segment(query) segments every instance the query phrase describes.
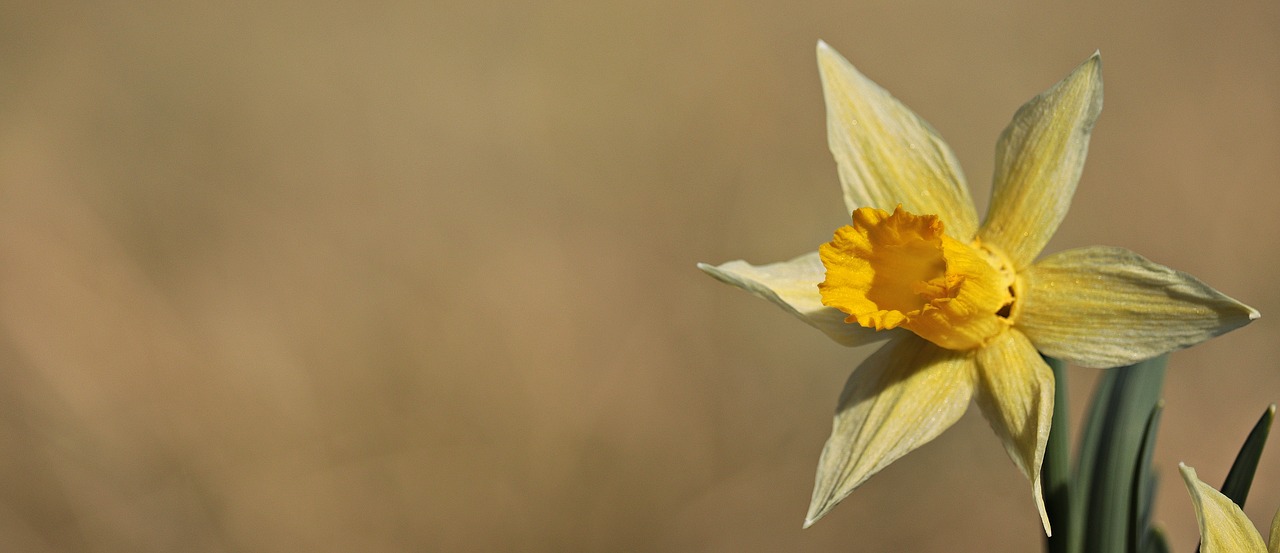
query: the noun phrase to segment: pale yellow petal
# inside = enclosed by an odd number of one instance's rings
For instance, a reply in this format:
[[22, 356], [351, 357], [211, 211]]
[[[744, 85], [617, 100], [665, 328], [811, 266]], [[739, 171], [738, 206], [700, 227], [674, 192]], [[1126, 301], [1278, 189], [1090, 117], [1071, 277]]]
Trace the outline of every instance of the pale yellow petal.
[[1017, 270], [1031, 264], [1052, 236], [1066, 214], [1084, 165], [1091, 131], [1102, 107], [1103, 90], [1100, 57], [1096, 53], [1064, 79], [1020, 108], [1000, 137], [997, 146], [992, 199], [987, 217], [978, 235], [985, 241], [995, 245], [1006, 253]]
[[897, 459], [931, 440], [955, 423], [963, 414], [973, 394], [973, 360], [970, 354], [943, 349], [912, 334], [906, 334], [888, 343], [856, 369], [847, 382], [835, 415], [832, 434], [824, 447], [819, 463], [813, 495], [805, 526], [810, 526], [867, 479]]
[[1152, 262], [1128, 250], [1111, 247], [1091, 247], [1062, 252], [1045, 258], [1022, 273], [1022, 296], [1015, 307], [1015, 327], [1023, 331], [1041, 352], [1083, 366], [1100, 368], [1127, 365], [1178, 349], [1188, 347], [1247, 324], [1259, 316], [1257, 311], [1217, 291], [1193, 277]]
[[1221, 493], [1198, 478], [1194, 469], [1183, 464], [1178, 464], [1193, 501], [1200, 529], [1202, 553], [1267, 553], [1266, 549], [1259, 533], [1238, 506]]
[[818, 42], [817, 55], [826, 101], [829, 145], [837, 163], [847, 208], [850, 212], [863, 206], [891, 211], [899, 204], [912, 213], [941, 216], [950, 236], [967, 243], [977, 229], [977, 215], [960, 169], [951, 150], [933, 128], [882, 88], [859, 72], [843, 57], [824, 42]]
[[856, 346], [890, 338], [899, 331], [876, 332], [854, 323], [845, 323], [846, 314], [836, 309], [822, 305], [818, 284], [824, 280], [825, 269], [815, 251], [788, 261], [759, 266], [755, 266], [739, 260], [716, 266], [699, 263], [698, 268], [719, 280], [740, 288], [777, 305], [798, 318], [820, 330], [842, 345]]
[[1279, 509], [1273, 519], [1270, 531], [1268, 549], [1269, 553], [1280, 553], [1280, 511]]
[[1004, 445], [1014, 463], [1031, 482], [1033, 495], [1047, 535], [1052, 533], [1044, 503], [1040, 480], [1040, 471], [1051, 426], [1054, 401], [1054, 377], [1050, 368], [1027, 338], [1015, 329], [1003, 333], [989, 344], [979, 350], [977, 357], [977, 403]]

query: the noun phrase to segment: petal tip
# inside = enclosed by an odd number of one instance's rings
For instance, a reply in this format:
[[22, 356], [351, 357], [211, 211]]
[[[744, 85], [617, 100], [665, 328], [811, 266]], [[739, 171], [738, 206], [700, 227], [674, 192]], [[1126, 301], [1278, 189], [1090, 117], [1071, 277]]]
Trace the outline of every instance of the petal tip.
[[728, 280], [728, 276], [717, 266], [706, 263], [700, 262], [695, 265], [698, 269], [716, 279], [728, 283], [732, 283], [731, 280]]
[[1102, 63], [1100, 50], [1097, 50], [1086, 60], [1085, 64], [1097, 80], [1101, 81], [1101, 69]]
[[851, 492], [855, 486], [842, 490], [836, 489], [835, 482], [828, 480], [819, 480], [816, 484], [805, 519], [803, 528], [811, 527], [824, 517]]
[[1046, 537], [1052, 537], [1052, 529], [1043, 496], [1042, 481], [1038, 475], [1033, 482], [1033, 497], [1037, 507], [1045, 532]]
[[806, 515], [802, 528], [806, 529], [814, 525], [829, 512], [834, 505], [829, 499], [820, 501], [816, 500], [810, 506], [809, 511]]
[[[1060, 84], [1074, 81], [1084, 83], [1085, 90], [1092, 89], [1088, 94], [1094, 98], [1090, 105], [1101, 102], [1102, 76], [1102, 63], [1100, 50], [1097, 50], [1073, 70]], [[1100, 106], [1096, 106], [1099, 111]], [[1096, 113], [1092, 116], [1096, 118]]]
[[1182, 462], [1178, 462], [1179, 471], [1190, 494], [1192, 496], [1193, 502], [1197, 504], [1197, 510], [1199, 509], [1198, 504], [1200, 494], [1196, 484], [1200, 481], [1194, 468], [1188, 466]]
[[816, 49], [820, 77], [825, 86], [831, 86], [831, 79], [839, 79], [838, 75], [845, 72], [855, 77], [855, 82], [858, 78], [865, 79], [851, 62], [825, 41], [819, 40]]
[[1259, 319], [1261, 315], [1259, 311], [1251, 307], [1245, 306], [1248, 311], [1249, 320], [1251, 321]]
[[1082, 63], [1078, 71], [1088, 74], [1089, 78], [1100, 83], [1102, 79], [1101, 72], [1102, 61], [1100, 51], [1096, 50], [1086, 61]]

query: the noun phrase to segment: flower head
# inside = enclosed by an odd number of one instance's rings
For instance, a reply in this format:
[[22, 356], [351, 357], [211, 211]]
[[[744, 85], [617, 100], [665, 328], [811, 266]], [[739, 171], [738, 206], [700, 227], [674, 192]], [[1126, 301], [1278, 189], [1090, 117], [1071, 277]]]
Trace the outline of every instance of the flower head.
[[1201, 552], [1206, 553], [1280, 553], [1280, 511], [1273, 520], [1270, 535], [1269, 545], [1265, 545], [1258, 531], [1238, 506], [1224, 495], [1198, 478], [1195, 469], [1180, 463], [1179, 467], [1194, 504], [1201, 535]]
[[953, 153], [933, 128], [820, 41], [817, 52], [828, 113], [828, 137], [852, 220], [816, 251], [785, 262], [755, 267], [742, 261], [698, 266], [714, 277], [773, 302], [846, 346], [889, 340], [851, 374], [839, 402], [832, 434], [822, 452], [806, 526], [816, 521], [865, 480], [901, 456], [933, 439], [960, 418], [973, 398], [1018, 467], [1028, 477], [1046, 532], [1050, 531], [1038, 480], [1053, 409], [1054, 380], [1040, 353], [1088, 367], [1120, 367], [1195, 344], [1251, 322], [1259, 313], [1193, 278], [1119, 248], [1089, 247], [1037, 258], [1065, 216], [1085, 161], [1090, 132], [1102, 106], [1101, 60], [1096, 53], [1064, 79], [1020, 108], [997, 142], [996, 173], [989, 212], [981, 225]]

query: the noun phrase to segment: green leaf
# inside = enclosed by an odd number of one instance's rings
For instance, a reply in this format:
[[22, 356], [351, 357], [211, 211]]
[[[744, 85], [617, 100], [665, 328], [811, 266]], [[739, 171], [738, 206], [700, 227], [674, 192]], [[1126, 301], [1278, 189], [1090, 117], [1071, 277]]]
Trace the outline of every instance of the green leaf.
[[1162, 531], [1156, 528], [1151, 528], [1148, 534], [1145, 548], [1141, 550], [1144, 553], [1170, 553], [1170, 549], [1166, 537]]
[[1046, 553], [1068, 553], [1069, 541], [1074, 524], [1071, 518], [1070, 459], [1070, 435], [1066, 372], [1066, 362], [1045, 356], [1045, 361], [1053, 371], [1055, 391], [1052, 423], [1041, 471], [1041, 481], [1047, 514], [1053, 529], [1053, 535], [1046, 538]]
[[1151, 414], [1159, 399], [1168, 356], [1163, 355], [1132, 365], [1106, 371], [1095, 395], [1077, 468], [1076, 484], [1080, 490], [1073, 499], [1080, 499], [1073, 507], [1074, 520], [1085, 527], [1076, 553], [1125, 553], [1130, 542], [1131, 511], [1133, 502], [1135, 469]]
[[[1246, 439], [1237, 456], [1220, 491], [1227, 497], [1243, 509], [1261, 454], [1268, 436], [1275, 415], [1276, 405], [1272, 404], [1267, 408]], [[1196, 553], [1201, 551], [1199, 544], [1196, 549]]]
[[1150, 532], [1149, 528], [1155, 491], [1155, 476], [1151, 465], [1159, 423], [1163, 408], [1163, 401], [1157, 401], [1148, 418], [1134, 472], [1130, 511], [1130, 524], [1129, 528], [1130, 544], [1130, 551], [1135, 552], [1144, 551]]
[[[1087, 503], [1093, 483], [1094, 462], [1102, 435], [1103, 424], [1106, 418], [1107, 401], [1119, 375], [1118, 371], [1106, 371], [1097, 384], [1084, 423], [1084, 430], [1081, 440], [1075, 466], [1075, 475], [1070, 488], [1071, 493], [1070, 504], [1072, 525], [1068, 534], [1069, 541], [1068, 553], [1082, 553], [1083, 549]], [[1090, 462], [1081, 462], [1086, 459]]]
[[1243, 508], [1275, 415], [1276, 405], [1272, 404], [1266, 410], [1251, 431], [1241, 448], [1220, 491], [1239, 506]]

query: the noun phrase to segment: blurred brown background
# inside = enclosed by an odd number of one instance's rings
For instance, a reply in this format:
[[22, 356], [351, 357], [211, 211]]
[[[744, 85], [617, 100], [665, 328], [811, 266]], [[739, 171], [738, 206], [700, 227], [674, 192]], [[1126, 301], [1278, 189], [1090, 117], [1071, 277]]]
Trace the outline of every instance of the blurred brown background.
[[[985, 209], [995, 137], [1018, 106], [1100, 48], [1105, 62], [1106, 102], [1073, 211], [1049, 250], [1096, 244], [1121, 245], [1193, 274], [1264, 312], [1249, 328], [1173, 356], [1157, 460], [1164, 475], [1158, 515], [1181, 552], [1194, 547], [1195, 519], [1175, 465], [1186, 460], [1211, 482], [1221, 481], [1238, 445], [1266, 404], [1280, 400], [1280, 246], [1280, 4], [1274, 1], [1149, 3], [945, 2], [658, 2], [366, 3], [257, 2], [226, 4], [4, 2], [0, 24], [0, 547], [6, 551], [1036, 551], [1041, 533], [1027, 487], [975, 408], [944, 436], [879, 474], [812, 530], [800, 531], [816, 463], [842, 381], [869, 350], [846, 350], [768, 304], [706, 278], [694, 262], [778, 261], [814, 248], [847, 220], [827, 144], [813, 44], [822, 37], [936, 126], [954, 147]], [[1280, 447], [1266, 453], [1247, 512], [1264, 527], [1280, 502]], [[1077, 368], [1070, 384], [1077, 416], [1096, 372]]]

